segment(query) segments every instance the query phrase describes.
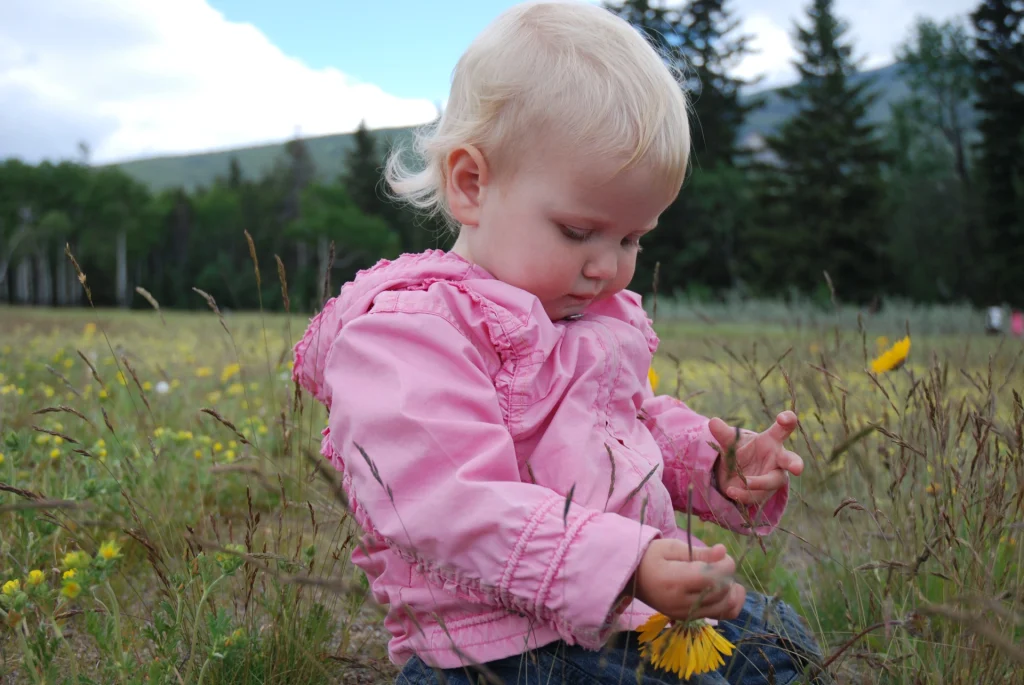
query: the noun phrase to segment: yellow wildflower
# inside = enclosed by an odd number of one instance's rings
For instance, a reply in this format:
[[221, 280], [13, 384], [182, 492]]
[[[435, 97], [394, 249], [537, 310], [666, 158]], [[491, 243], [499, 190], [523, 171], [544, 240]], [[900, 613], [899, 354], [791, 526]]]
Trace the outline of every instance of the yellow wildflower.
[[194, 458], [198, 460], [202, 458], [203, 454], [201, 450], [197, 449], [194, 452]]
[[240, 373], [242, 367], [237, 363], [233, 363], [224, 368], [221, 374], [221, 382], [225, 383], [232, 378]]
[[75, 578], [77, 574], [76, 569], [72, 568], [65, 571], [62, 575], [63, 580], [69, 580]]
[[4, 463], [5, 459], [4, 454], [2, 453], [0, 453], [0, 465], [2, 465]]
[[107, 541], [102, 544], [98, 552], [99, 556], [108, 561], [112, 560], [120, 556], [120, 548], [115, 541]]
[[84, 327], [83, 332], [83, 336], [87, 338], [95, 334], [97, 328], [95, 323], [89, 321]]
[[69, 369], [73, 367], [74, 363], [73, 359], [69, 358], [68, 358], [64, 360], [63, 364], [65, 368]]
[[657, 613], [640, 627], [640, 637], [641, 655], [648, 659], [655, 667], [672, 672], [687, 679], [692, 675], [710, 672], [725, 664], [723, 655], [728, 656], [733, 652], [734, 646], [703, 619], [688, 621], [672, 621], [666, 616]]
[[53, 440], [54, 444], [59, 446], [60, 445], [64, 442], [63, 438], [62, 438], [58, 436], [54, 436]]
[[21, 587], [20, 580], [15, 579], [5, 582], [0, 591], [3, 595], [12, 596], [19, 591], [20, 591]]
[[64, 583], [61, 592], [61, 594], [70, 599], [75, 599], [80, 595], [82, 587], [77, 581], [71, 580]]
[[109, 395], [108, 391], [104, 388], [99, 391], [98, 395], [100, 399], [105, 399], [109, 397]]
[[148, 392], [152, 390], [153, 386], [151, 382], [149, 381], [145, 381], [142, 386], [143, 390]]
[[26, 585], [37, 586], [43, 583], [45, 579], [45, 574], [40, 570], [31, 570], [26, 581]]
[[227, 390], [227, 394], [232, 396], [244, 394], [244, 386], [240, 383], [234, 383], [229, 386]]
[[49, 455], [51, 459], [56, 459], [60, 457], [61, 453], [59, 449], [58, 448], [54, 448], [50, 451]]
[[217, 453], [223, 450], [223, 446], [220, 442], [216, 442], [213, 446], [213, 450], [216, 454]]
[[90, 562], [90, 557], [86, 552], [78, 550], [66, 553], [63, 562], [63, 566], [67, 569], [78, 569], [86, 567]]
[[871, 368], [874, 373], [884, 373], [901, 367], [905, 362], [908, 356], [911, 345], [911, 341], [909, 337], [904, 337], [884, 352], [877, 358], [871, 362]]
[[211, 376], [213, 372], [210, 367], [200, 367], [196, 369], [195, 374], [197, 378], [205, 378]]
[[648, 378], [653, 392], [657, 392], [657, 390], [660, 380], [658, 373], [654, 370], [653, 365], [649, 369]]
[[224, 453], [225, 459], [229, 462], [233, 462], [235, 459], [235, 454], [234, 450], [229, 449]]

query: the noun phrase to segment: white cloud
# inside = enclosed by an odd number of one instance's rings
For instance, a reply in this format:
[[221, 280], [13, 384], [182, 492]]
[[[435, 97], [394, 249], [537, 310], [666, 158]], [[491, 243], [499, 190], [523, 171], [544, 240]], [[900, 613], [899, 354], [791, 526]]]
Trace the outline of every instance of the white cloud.
[[364, 118], [370, 127], [405, 125], [431, 120], [436, 114], [433, 102], [395, 98], [374, 85], [356, 82], [337, 69], [313, 69], [283, 53], [252, 25], [229, 22], [203, 0], [62, 0], [59, 13], [39, 0], [1, 0], [0, 5], [0, 158], [19, 155], [29, 161], [76, 156], [79, 140], [90, 144], [96, 162], [281, 140], [296, 134], [313, 135], [352, 130]]
[[[863, 68], [882, 66], [893, 62], [896, 46], [906, 38], [916, 18], [925, 16], [940, 21], [965, 15], [976, 7], [976, 0], [836, 0], [833, 11], [847, 24], [849, 29], [845, 39], [854, 43], [854, 58], [863, 58]], [[797, 73], [791, 62], [797, 55], [792, 43], [795, 24], [808, 25], [806, 10], [811, 0], [735, 0], [731, 4], [735, 14], [742, 19], [741, 31], [755, 36], [752, 46], [761, 52], [747, 57], [738, 67], [737, 73], [747, 78], [760, 74], [764, 76], [761, 86], [778, 86], [796, 79]]]
[[[17, 155], [29, 161], [77, 156], [79, 140], [89, 144], [97, 163], [165, 153], [181, 153], [282, 140], [295, 134], [314, 135], [351, 130], [364, 118], [372, 128], [426, 122], [435, 116], [435, 102], [397, 98], [370, 84], [358, 83], [335, 68], [314, 69], [283, 53], [252, 25], [229, 22], [203, 0], [60, 0], [58, 13], [50, 0], [0, 0], [0, 159]], [[942, 20], [971, 10], [977, 0], [836, 0], [836, 12], [849, 23], [856, 50], [868, 67], [888, 63], [918, 14]], [[763, 76], [761, 87], [781, 85], [794, 79], [792, 35], [795, 20], [804, 23], [807, 0], [733, 0], [732, 7], [757, 51], [738, 65], [736, 72], [743, 77]]]

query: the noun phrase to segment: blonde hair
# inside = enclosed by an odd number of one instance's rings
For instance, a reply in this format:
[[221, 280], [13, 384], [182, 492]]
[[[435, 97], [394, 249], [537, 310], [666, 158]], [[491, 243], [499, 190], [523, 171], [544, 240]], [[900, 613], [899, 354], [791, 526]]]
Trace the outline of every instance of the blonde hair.
[[631, 25], [602, 7], [572, 0], [525, 2], [504, 12], [476, 38], [455, 66], [448, 104], [438, 120], [416, 132], [412, 148], [421, 168], [410, 169], [399, 146], [388, 157], [384, 174], [394, 197], [432, 215], [440, 214], [455, 228], [446, 200], [446, 161], [450, 152], [463, 144], [479, 147], [491, 165], [513, 166], [528, 144], [553, 134], [566, 137], [562, 142], [592, 154], [629, 157], [623, 168], [645, 160], [677, 190], [684, 180], [689, 159], [690, 131], [687, 116], [687, 101], [679, 81], [654, 47]]

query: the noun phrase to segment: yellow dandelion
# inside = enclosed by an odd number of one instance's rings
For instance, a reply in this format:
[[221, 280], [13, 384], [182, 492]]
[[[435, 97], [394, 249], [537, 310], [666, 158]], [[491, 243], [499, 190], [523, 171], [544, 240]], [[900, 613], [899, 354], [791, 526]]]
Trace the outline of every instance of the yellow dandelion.
[[43, 583], [45, 579], [45, 574], [40, 570], [31, 570], [26, 581], [26, 585], [37, 586]]
[[198, 460], [202, 458], [203, 454], [201, 450], [197, 448], [194, 452], [194, 458]]
[[106, 399], [110, 396], [109, 395], [108, 391], [104, 388], [99, 391], [98, 395], [100, 399]]
[[207, 395], [207, 399], [210, 404], [215, 404], [219, 402], [222, 395], [220, 391], [213, 391]]
[[230, 449], [224, 453], [225, 459], [229, 462], [233, 462], [235, 459], [235, 451]]
[[73, 367], [74, 363], [73, 359], [69, 358], [68, 358], [64, 360], [63, 364], [65, 368], [69, 369]]
[[2, 465], [4, 463], [5, 459], [5, 457], [3, 453], [0, 453], [0, 465]]
[[884, 373], [901, 367], [905, 362], [908, 356], [911, 345], [911, 341], [909, 337], [905, 337], [895, 343], [878, 357], [871, 362], [871, 368], [874, 373]]
[[51, 459], [56, 459], [60, 457], [61, 453], [59, 449], [55, 448], [54, 448], [50, 451], [49, 455]]
[[96, 333], [97, 327], [95, 323], [91, 322], [85, 324], [83, 331], [83, 336], [87, 338], [90, 337]]
[[47, 434], [41, 434], [35, 437], [35, 442], [40, 445], [46, 444], [51, 441], [51, 436]]
[[55, 390], [51, 387], [47, 385], [43, 387], [44, 394], [46, 398], [52, 398], [55, 394]]
[[61, 594], [68, 598], [73, 600], [79, 596], [81, 592], [81, 586], [76, 580], [69, 580], [64, 583], [61, 592]]
[[153, 384], [149, 381], [145, 381], [142, 386], [144, 391], [151, 391], [153, 388]]
[[228, 395], [233, 396], [240, 395], [244, 393], [244, 386], [240, 383], [233, 383], [228, 387], [227, 392]]
[[232, 378], [240, 373], [242, 367], [237, 363], [233, 363], [224, 368], [221, 374], [221, 382], [225, 383]]
[[223, 445], [219, 442], [217, 442], [213, 444], [213, 450], [216, 454], [217, 453], [223, 450]]
[[107, 541], [102, 544], [98, 552], [99, 556], [108, 561], [112, 560], [120, 556], [120, 548], [115, 541]]
[[72, 568], [65, 571], [62, 575], [63, 580], [69, 580], [75, 578], [77, 574], [76, 569]]
[[[59, 437], [60, 436], [55, 436], [53, 439], [54, 444], [59, 446], [60, 445], [64, 442], [63, 438]], [[56, 430], [60, 430], [59, 428]]]
[[660, 381], [660, 377], [652, 365], [649, 369], [648, 378], [653, 392], [657, 392], [657, 389]]
[[196, 369], [195, 374], [197, 378], [205, 378], [211, 376], [213, 372], [210, 367], [200, 367]]
[[19, 579], [15, 579], [5, 582], [0, 591], [3, 595], [12, 596], [16, 593], [21, 590], [21, 584]]
[[703, 619], [691, 621], [671, 621], [663, 614], [655, 614], [639, 628], [641, 653], [654, 667], [672, 672], [684, 678], [713, 671], [724, 665], [723, 657], [731, 654], [735, 647], [712, 626]]
[[[260, 425], [257, 431], [259, 435], [266, 435], [268, 432], [268, 428], [264, 425]], [[0, 459], [0, 463], [2, 463], [2, 459]]]

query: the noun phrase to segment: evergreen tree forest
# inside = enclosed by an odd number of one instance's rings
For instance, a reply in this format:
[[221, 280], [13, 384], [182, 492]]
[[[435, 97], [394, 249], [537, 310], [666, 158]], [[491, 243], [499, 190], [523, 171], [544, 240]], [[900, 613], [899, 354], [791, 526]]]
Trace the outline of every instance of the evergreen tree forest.
[[[943, 23], [920, 17], [894, 55], [909, 93], [880, 125], [867, 116], [878, 95], [871, 80], [862, 78], [862, 58], [832, 0], [809, 0], [791, 31], [799, 79], [780, 93], [794, 113], [768, 136], [740, 139], [744, 124], [761, 103], [742, 94], [758, 86], [731, 75], [752, 49], [729, 0], [606, 0], [606, 6], [644, 33], [676, 71], [692, 102], [693, 166], [681, 194], [646, 241], [632, 289], [649, 294], [657, 275], [658, 292], [694, 296], [801, 297], [866, 304], [896, 297], [922, 302], [1024, 305], [1024, 0], [983, 0], [964, 18]], [[150, 190], [116, 167], [92, 166], [83, 160], [31, 165], [12, 159], [0, 162], [0, 303], [78, 307], [88, 304], [76, 268], [82, 270], [95, 306], [148, 307], [152, 297], [164, 308], [205, 308], [200, 291], [211, 294], [223, 308], [313, 310], [343, 282], [380, 259], [451, 244], [444, 228], [387, 199], [381, 172], [386, 150], [374, 133], [361, 126], [337, 178], [322, 177], [303, 139], [290, 140], [279, 163], [261, 178], [246, 178], [236, 162], [214, 183], [195, 189]], [[282, 273], [287, 282], [287, 297], [282, 297]]]

